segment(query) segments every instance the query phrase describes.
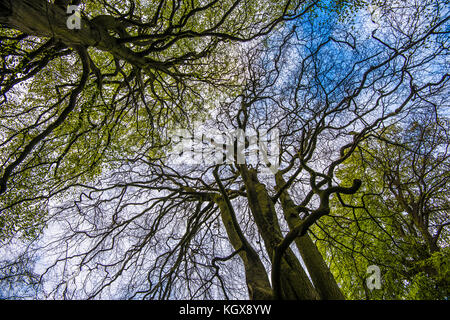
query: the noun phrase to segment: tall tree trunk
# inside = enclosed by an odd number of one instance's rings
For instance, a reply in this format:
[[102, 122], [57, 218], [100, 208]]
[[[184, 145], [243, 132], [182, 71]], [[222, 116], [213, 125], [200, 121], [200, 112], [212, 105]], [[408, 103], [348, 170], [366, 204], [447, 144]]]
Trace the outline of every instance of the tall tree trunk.
[[[342, 300], [346, 298], [342, 293], [334, 277], [330, 271], [317, 247], [310, 238], [308, 234], [296, 238], [295, 242], [298, 249], [306, 266], [313, 283], [319, 294], [321, 299], [328, 300]], [[280, 196], [280, 200], [284, 215], [290, 229], [291, 231], [293, 229], [302, 222], [297, 212], [295, 204], [290, 197], [287, 191], [283, 191]], [[278, 190], [286, 183], [280, 171], [275, 175], [276, 181], [276, 186]]]
[[[240, 168], [246, 189], [249, 206], [259, 231], [262, 237], [267, 251], [272, 258], [276, 248], [283, 239], [274, 205], [264, 185], [259, 182], [256, 171], [252, 169], [248, 169], [244, 164]], [[281, 278], [282, 298], [291, 300], [295, 299], [304, 300], [312, 300], [319, 299], [319, 295], [313, 286], [295, 254], [289, 248], [285, 253], [281, 262]]]
[[238, 253], [243, 262], [245, 271], [247, 285], [249, 293], [249, 298], [253, 300], [268, 300], [273, 298], [273, 295], [267, 272], [259, 257], [254, 249], [250, 245], [244, 237], [240, 228], [236, 221], [236, 218], [233, 211], [228, 207], [225, 200], [218, 195], [215, 200], [219, 207], [221, 214], [222, 221], [225, 227], [229, 240], [233, 247]]

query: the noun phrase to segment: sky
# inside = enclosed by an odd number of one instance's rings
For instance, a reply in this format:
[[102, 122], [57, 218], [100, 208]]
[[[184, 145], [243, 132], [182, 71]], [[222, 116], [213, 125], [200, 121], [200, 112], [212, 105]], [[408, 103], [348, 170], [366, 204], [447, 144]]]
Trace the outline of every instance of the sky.
[[[379, 27], [377, 8], [371, 7], [372, 14], [365, 11], [358, 13], [354, 19], [355, 30], [353, 30], [365, 44], [376, 46], [373, 40], [369, 40], [373, 31], [380, 30], [380, 35], [389, 38]], [[313, 25], [315, 31], [319, 25], [321, 31], [320, 36], [314, 42], [317, 46], [322, 40], [332, 36], [340, 36], [338, 18], [336, 14], [330, 21], [330, 17], [327, 13], [318, 12], [319, 16], [315, 19]], [[81, 288], [85, 283], [85, 278], [86, 274], [84, 270], [81, 271], [69, 264], [54, 269], [55, 273], [65, 273], [68, 281], [72, 281], [75, 286]], [[351, 49], [346, 45], [340, 45], [334, 44], [329, 47], [335, 50], [335, 56], [339, 58], [340, 70], [347, 70], [346, 62], [351, 62], [353, 58]], [[46, 228], [44, 236], [40, 244], [48, 244], [51, 238], [56, 237], [61, 232], [67, 232], [57, 224], [65, 224], [65, 221], [53, 223]], [[53, 262], [53, 257], [43, 250], [36, 267], [35, 272], [42, 272], [47, 266]], [[78, 252], [86, 250], [92, 245], [88, 239], [78, 242], [75, 245], [71, 243], [65, 243], [70, 247], [70, 251], [74, 254]], [[290, 56], [291, 62], [288, 59], [287, 64], [292, 63], [297, 58], [306, 54], [308, 52], [302, 47], [296, 47], [297, 51], [293, 50], [293, 54]], [[298, 21], [294, 21], [286, 26], [289, 30], [295, 22], [305, 34], [312, 30], [308, 23], [298, 23]], [[110, 288], [110, 293], [105, 293], [104, 297], [117, 297], [119, 290], [118, 286], [121, 282], [119, 281], [117, 285], [113, 284]], [[324, 79], [328, 77], [330, 89], [338, 80], [334, 74], [323, 74]], [[133, 244], [131, 240], [123, 239], [122, 244], [124, 248]], [[56, 245], [52, 250], [52, 254], [64, 249], [61, 245]], [[127, 282], [127, 277], [132, 277], [132, 272], [126, 273], [125, 271], [126, 276], [122, 279], [122, 283]], [[45, 291], [49, 293], [51, 282], [45, 284]], [[17, 254], [19, 246], [15, 242], [11, 244], [16, 250]], [[433, 68], [431, 69], [428, 76], [432, 77], [433, 73]], [[330, 57], [329, 50], [323, 58]], [[143, 210], [137, 205], [133, 210]], [[59, 203], [52, 203], [51, 205], [56, 207]], [[3, 253], [3, 257], [12, 253]], [[435, 68], [441, 68], [438, 64], [433, 67]], [[1, 249], [5, 251], [9, 249], [5, 247]], [[73, 200], [68, 196], [67, 201]], [[290, 80], [287, 76], [283, 80]], [[314, 51], [314, 48], [309, 48], [310, 51]], [[45, 296], [39, 296], [42, 298], [48, 298]], [[135, 201], [141, 200], [138, 197]], [[272, 41], [277, 41], [280, 39], [275, 39]]]

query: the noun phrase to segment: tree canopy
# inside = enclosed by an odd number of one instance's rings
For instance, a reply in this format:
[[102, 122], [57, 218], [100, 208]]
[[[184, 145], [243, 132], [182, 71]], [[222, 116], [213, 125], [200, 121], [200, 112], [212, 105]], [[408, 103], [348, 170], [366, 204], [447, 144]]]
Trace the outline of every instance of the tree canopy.
[[[1, 161], [0, 182], [0, 297], [12, 298], [97, 299], [425, 299], [443, 299], [449, 296], [449, 160], [448, 79], [449, 14], [447, 1], [329, 1], [177, 0], [79, 1], [17, 0], [0, 2], [1, 79], [0, 88]], [[381, 269], [381, 287], [374, 289], [367, 286], [369, 265]]]
[[[335, 199], [334, 214], [317, 226], [315, 234], [321, 239], [319, 246], [324, 250], [349, 293], [353, 298], [370, 298], [445, 299], [449, 294], [449, 274], [448, 227], [449, 160], [447, 148], [448, 144], [448, 120], [432, 121], [430, 114], [420, 114], [411, 118], [406, 127], [392, 126], [370, 136], [346, 162], [337, 175], [345, 181], [354, 175], [362, 178], [364, 187], [355, 195]], [[368, 291], [366, 284], [366, 269], [368, 265], [381, 265], [385, 271], [383, 290]]]

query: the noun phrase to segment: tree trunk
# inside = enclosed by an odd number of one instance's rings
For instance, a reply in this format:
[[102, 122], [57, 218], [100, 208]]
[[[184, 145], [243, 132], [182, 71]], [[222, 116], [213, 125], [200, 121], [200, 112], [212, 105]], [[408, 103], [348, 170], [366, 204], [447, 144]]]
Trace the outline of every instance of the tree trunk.
[[[266, 249], [270, 257], [273, 257], [276, 248], [281, 242], [283, 238], [279, 225], [274, 205], [264, 185], [259, 182], [256, 171], [243, 165], [240, 169], [246, 189], [249, 206], [259, 231], [264, 241]], [[319, 295], [313, 286], [295, 254], [289, 248], [285, 253], [281, 262], [281, 278], [282, 298], [292, 300], [296, 299], [303, 300], [314, 300], [319, 299]]]
[[[295, 242], [310, 275], [314, 285], [318, 292], [321, 299], [328, 300], [342, 300], [346, 298], [342, 293], [334, 277], [330, 271], [317, 247], [310, 238], [308, 234], [296, 238]], [[291, 230], [302, 222], [297, 212], [295, 204], [290, 197], [287, 191], [284, 191], [280, 196], [280, 200], [285, 218], [290, 229]], [[276, 175], [276, 184], [278, 189], [282, 187], [286, 183], [279, 171]]]
[[272, 299], [273, 296], [271, 287], [267, 273], [263, 264], [253, 248], [251, 248], [247, 241], [242, 238], [242, 233], [239, 226], [235, 222], [236, 220], [231, 211], [226, 204], [225, 200], [222, 197], [218, 196], [215, 200], [219, 207], [221, 214], [222, 221], [225, 227], [230, 242], [235, 250], [239, 251], [239, 255], [243, 262], [245, 271], [246, 281], [249, 293], [249, 298], [252, 300], [267, 300]]

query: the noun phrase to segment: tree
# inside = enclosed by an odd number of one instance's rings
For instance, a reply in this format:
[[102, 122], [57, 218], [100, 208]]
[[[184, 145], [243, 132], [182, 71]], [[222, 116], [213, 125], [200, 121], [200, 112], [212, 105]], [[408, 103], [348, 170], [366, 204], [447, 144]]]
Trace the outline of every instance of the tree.
[[80, 4], [79, 29], [68, 28], [68, 21], [78, 17], [66, 13], [66, 4], [77, 4], [81, 1], [21, 1], [1, 1], [1, 86], [0, 90], [2, 127], [0, 192], [3, 224], [0, 238], [6, 238], [19, 231], [30, 239], [40, 230], [36, 226], [46, 214], [49, 199], [79, 182], [90, 180], [97, 176], [117, 154], [140, 152], [155, 153], [167, 143], [165, 129], [200, 117], [207, 108], [207, 100], [211, 96], [222, 94], [232, 95], [239, 81], [234, 71], [233, 43], [242, 43], [268, 33], [283, 21], [295, 19], [303, 7], [303, 1], [262, 2], [258, 1], [151, 1], [91, 1]]
[[[336, 199], [334, 216], [319, 224], [315, 234], [324, 242], [319, 246], [330, 258], [332, 267], [341, 270], [339, 277], [349, 295], [355, 298], [395, 298], [442, 299], [448, 296], [449, 288], [448, 247], [448, 216], [449, 204], [447, 195], [449, 191], [448, 120], [428, 109], [427, 113], [414, 115], [404, 127], [395, 126], [384, 128], [379, 132], [370, 136], [347, 161], [337, 175], [345, 180], [355, 175], [362, 178], [364, 187], [352, 197], [342, 197], [343, 207]], [[382, 290], [369, 291], [365, 283], [367, 265], [378, 265], [385, 269]], [[355, 283], [347, 274], [359, 275], [360, 280]]]
[[[83, 155], [66, 163], [66, 172], [79, 159], [78, 169], [63, 177], [60, 171], [56, 176], [64, 182], [47, 194], [49, 210], [45, 220], [48, 229], [40, 239], [28, 247], [27, 254], [33, 258], [42, 257], [39, 266], [41, 297], [68, 298], [142, 298], [165, 299], [185, 298], [318, 299], [341, 299], [345, 297], [312, 236], [311, 228], [330, 215], [335, 199], [356, 194], [362, 186], [361, 176], [338, 177], [336, 172], [369, 136], [385, 126], [401, 122], [408, 113], [431, 106], [437, 107], [445, 100], [448, 78], [446, 62], [446, 22], [441, 3], [430, 2], [399, 7], [386, 7], [378, 24], [384, 28], [368, 30], [359, 27], [355, 32], [339, 21], [339, 15], [330, 11], [311, 11], [309, 6], [288, 2], [282, 5], [284, 27], [275, 31], [275, 21], [257, 13], [256, 18], [265, 21], [258, 35], [274, 30], [269, 36], [257, 39], [246, 34], [247, 29], [231, 37], [216, 33], [218, 47], [226, 40], [254, 39], [233, 53], [236, 60], [234, 73], [242, 77], [221, 90], [210, 116], [195, 117], [195, 101], [200, 89], [212, 87], [198, 84], [196, 64], [181, 67], [181, 60], [172, 60], [161, 69], [148, 70], [121, 51], [120, 46], [109, 53], [129, 63], [130, 81], [124, 76], [124, 93], [104, 94], [107, 103], [93, 103], [95, 107], [128, 110], [126, 102], [132, 102], [145, 114], [149, 105], [139, 90], [145, 88], [158, 104], [148, 114], [161, 117], [158, 121], [139, 121], [129, 114], [114, 119], [108, 132], [105, 144], [86, 142], [80, 149]], [[180, 126], [201, 132], [200, 136], [192, 133], [193, 163], [187, 164], [186, 154], [180, 156], [177, 141], [164, 137], [164, 128], [177, 128], [173, 123], [181, 111], [187, 114]], [[136, 41], [156, 41], [145, 44], [152, 50], [165, 45], [152, 35], [140, 36], [137, 23]], [[83, 171], [98, 153], [102, 155], [102, 170]], [[100, 121], [97, 112], [88, 109], [80, 125]], [[33, 153], [36, 163], [29, 162], [29, 168], [45, 163], [43, 149]], [[181, 7], [166, 13], [187, 13], [178, 24], [196, 14]], [[79, 48], [79, 55], [86, 71], [91, 63], [84, 50]], [[179, 37], [195, 41], [202, 32], [192, 30]], [[91, 29], [85, 28], [74, 39], [85, 41]], [[62, 138], [70, 127], [66, 118], [60, 129]], [[158, 79], [163, 82], [153, 94], [151, 85]], [[57, 151], [61, 151], [56, 139], [47, 144]], [[178, 74], [179, 68], [191, 68], [193, 73]], [[106, 48], [111, 38], [97, 38]], [[149, 78], [138, 79], [136, 67]], [[208, 9], [225, 8], [213, 1]], [[92, 91], [108, 82], [93, 83]], [[192, 122], [204, 119], [201, 127]], [[206, 70], [214, 70], [214, 62]], [[231, 17], [227, 10], [222, 17]], [[220, 19], [215, 25], [224, 26]], [[134, 97], [133, 87], [139, 89]], [[255, 23], [250, 19], [241, 23]]]

